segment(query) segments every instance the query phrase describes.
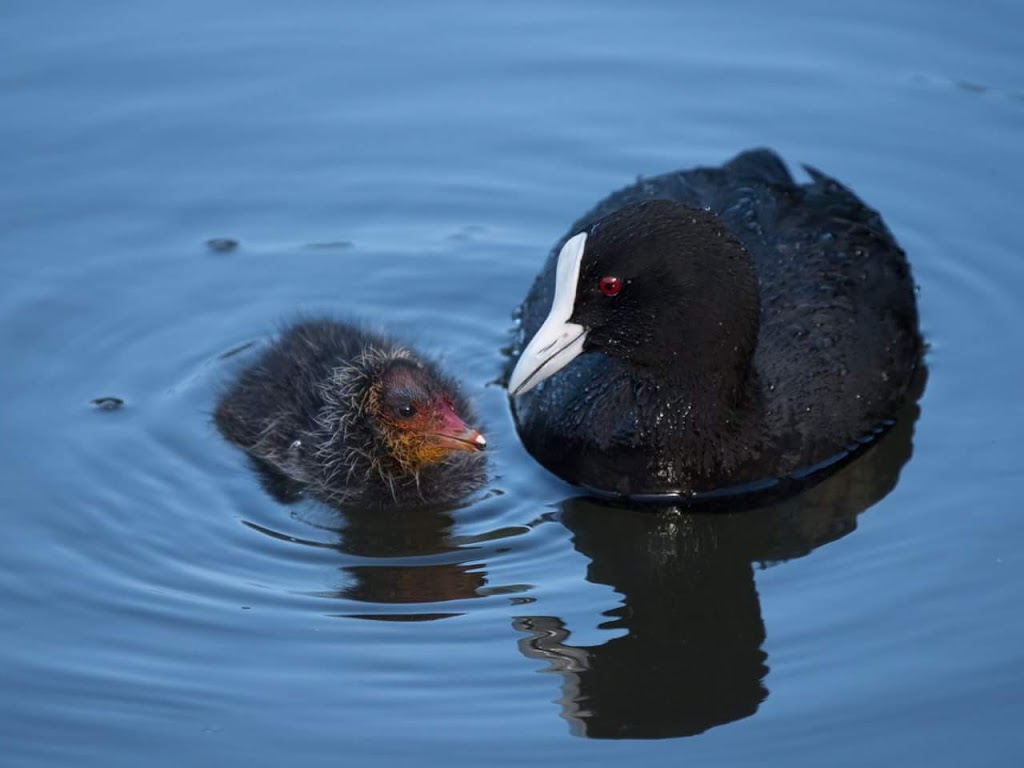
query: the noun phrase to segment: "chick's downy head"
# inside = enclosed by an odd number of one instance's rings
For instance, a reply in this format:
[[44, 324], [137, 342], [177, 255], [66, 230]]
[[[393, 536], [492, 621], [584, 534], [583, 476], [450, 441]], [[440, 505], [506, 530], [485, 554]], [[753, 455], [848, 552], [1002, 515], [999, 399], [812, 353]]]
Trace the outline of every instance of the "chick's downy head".
[[373, 379], [367, 397], [367, 412], [375, 420], [380, 435], [389, 453], [404, 468], [413, 471], [440, 461], [454, 451], [483, 451], [487, 442], [480, 432], [466, 424], [455, 406], [451, 383], [413, 360], [397, 359], [384, 366]]

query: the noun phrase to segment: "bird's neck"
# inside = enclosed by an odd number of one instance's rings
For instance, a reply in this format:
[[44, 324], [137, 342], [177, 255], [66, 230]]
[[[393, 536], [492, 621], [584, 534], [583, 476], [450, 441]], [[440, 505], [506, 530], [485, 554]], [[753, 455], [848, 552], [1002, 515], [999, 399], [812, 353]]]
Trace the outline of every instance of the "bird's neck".
[[711, 423], [721, 423], [729, 418], [730, 412], [745, 411], [750, 404], [757, 401], [757, 379], [752, 360], [746, 356], [740, 356], [724, 365], [711, 367], [704, 361], [683, 353], [676, 357], [661, 360], [657, 366], [633, 365], [634, 379], [643, 399], [648, 399], [662, 406], [673, 406], [692, 410], [695, 417]]
[[[680, 487], [699, 491], [711, 486], [723, 475], [741, 475], [744, 470], [740, 463], [755, 460], [761, 450], [762, 438], [760, 431], [762, 408], [755, 374], [748, 370], [741, 376], [705, 372], [696, 376], [692, 369], [662, 370], [656, 371], [637, 370], [634, 380], [638, 410], [638, 439], [652, 462], [658, 465], [647, 468], [652, 477], [672, 478]], [[662, 446], [672, 446], [674, 450], [664, 451]]]

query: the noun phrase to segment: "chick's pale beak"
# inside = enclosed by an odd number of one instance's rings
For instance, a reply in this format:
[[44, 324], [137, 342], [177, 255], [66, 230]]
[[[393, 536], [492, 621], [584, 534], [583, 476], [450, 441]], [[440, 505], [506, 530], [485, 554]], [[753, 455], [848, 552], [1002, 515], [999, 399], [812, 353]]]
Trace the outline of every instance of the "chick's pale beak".
[[460, 450], [474, 452], [484, 451], [486, 447], [486, 439], [479, 431], [467, 428], [466, 430], [457, 434], [447, 434], [437, 433], [438, 443], [443, 446], [453, 450]]
[[475, 452], [486, 450], [486, 440], [480, 432], [466, 425], [450, 406], [446, 403], [442, 403], [439, 409], [439, 425], [431, 434], [438, 444], [449, 449]]

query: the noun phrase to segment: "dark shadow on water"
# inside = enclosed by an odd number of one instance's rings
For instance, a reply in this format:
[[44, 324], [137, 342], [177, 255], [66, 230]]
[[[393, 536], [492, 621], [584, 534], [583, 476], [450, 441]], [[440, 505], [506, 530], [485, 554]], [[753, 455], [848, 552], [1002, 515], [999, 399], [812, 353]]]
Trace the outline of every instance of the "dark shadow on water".
[[524, 656], [549, 661], [549, 670], [562, 676], [560, 706], [573, 734], [593, 738], [666, 738], [692, 735], [754, 714], [769, 692], [763, 683], [769, 669], [763, 646], [766, 635], [754, 578], [755, 566], [798, 558], [855, 530], [857, 516], [891, 491], [912, 451], [912, 435], [919, 408], [914, 402], [880, 440], [834, 474], [799, 495], [741, 512], [696, 512], [679, 509], [628, 509], [589, 499], [571, 499], [562, 504], [561, 521], [572, 533], [575, 548], [590, 560], [587, 580], [610, 586], [623, 596], [604, 627], [625, 630], [625, 634], [595, 647], [572, 645], [572, 631], [559, 616], [519, 616], [514, 627], [527, 635], [518, 642]]

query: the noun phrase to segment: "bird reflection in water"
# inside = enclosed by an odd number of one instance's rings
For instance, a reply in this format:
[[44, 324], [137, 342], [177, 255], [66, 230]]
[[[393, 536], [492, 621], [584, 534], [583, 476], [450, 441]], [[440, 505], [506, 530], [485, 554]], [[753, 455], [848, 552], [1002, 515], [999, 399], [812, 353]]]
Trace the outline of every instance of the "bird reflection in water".
[[825, 480], [795, 496], [742, 512], [629, 509], [583, 498], [563, 502], [560, 520], [573, 534], [574, 547], [590, 561], [586, 578], [591, 582], [610, 586], [623, 597], [620, 606], [606, 613], [612, 619], [601, 628], [625, 630], [625, 634], [595, 646], [572, 645], [572, 630], [558, 616], [523, 616], [514, 620], [514, 627], [526, 635], [519, 641], [520, 651], [529, 658], [547, 660], [549, 671], [562, 676], [561, 712], [574, 734], [592, 738], [665, 738], [692, 735], [754, 714], [769, 692], [763, 683], [769, 668], [763, 646], [766, 635], [754, 578], [755, 567], [797, 558], [856, 529], [856, 516], [891, 491], [911, 454], [913, 426], [918, 412], [914, 401], [894, 427], [878, 441]]
[[[587, 581], [612, 587], [623, 598], [602, 627], [625, 633], [597, 646], [572, 645], [572, 628], [556, 615], [526, 615], [513, 619], [522, 655], [548, 662], [548, 670], [562, 677], [561, 711], [574, 734], [591, 738], [663, 738], [687, 736], [753, 715], [769, 693], [763, 682], [770, 668], [763, 647], [766, 636], [754, 575], [756, 567], [800, 557], [855, 530], [857, 515], [890, 493], [911, 453], [913, 428], [918, 412], [915, 396], [890, 431], [824, 479], [799, 493], [743, 511], [630, 508], [586, 498], [567, 499], [554, 518], [571, 532], [574, 548], [588, 559]], [[472, 540], [454, 536], [451, 509], [425, 508], [415, 511], [345, 512], [339, 541], [331, 546], [346, 554], [376, 559], [373, 563], [344, 566], [350, 581], [331, 596], [367, 603], [374, 611], [343, 613], [347, 617], [395, 621], [425, 621], [460, 615], [465, 611], [443, 605], [499, 592], [525, 591], [528, 587], [487, 588], [482, 552], [466, 545], [525, 533], [529, 526], [492, 532]], [[265, 490], [285, 504], [304, 498], [299, 487], [265, 467], [257, 467]]]

